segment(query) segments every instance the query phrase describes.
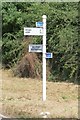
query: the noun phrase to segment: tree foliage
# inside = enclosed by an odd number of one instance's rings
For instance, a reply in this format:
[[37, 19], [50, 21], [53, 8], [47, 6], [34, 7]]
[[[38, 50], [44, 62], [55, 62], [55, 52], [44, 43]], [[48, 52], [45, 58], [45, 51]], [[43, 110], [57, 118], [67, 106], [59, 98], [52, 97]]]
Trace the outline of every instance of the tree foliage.
[[[38, 2], [33, 3], [27, 2], [26, 3], [14, 2], [8, 3], [10, 2], [5, 3], [4, 1], [2, 8], [2, 15], [3, 23], [2, 27], [3, 31], [2, 30], [3, 43], [2, 47], [3, 59], [3, 64], [8, 65], [8, 66], [12, 64], [17, 61], [20, 57], [22, 53], [23, 46], [22, 42], [23, 36], [23, 30], [24, 26], [31, 27], [35, 27], [36, 20], [37, 21], [42, 21], [42, 15], [45, 14], [47, 15], [47, 51], [53, 53], [53, 59], [51, 60], [47, 60], [50, 62], [51, 72], [51, 79], [54, 79], [54, 77], [59, 78], [61, 77], [62, 78], [65, 80], [69, 79], [71, 80], [75, 80], [79, 79], [79, 55], [80, 51], [79, 46], [78, 33], [79, 29], [78, 27], [79, 23], [78, 18], [79, 20], [78, 9], [78, 3], [71, 2], [65, 3], [67, 2], [59, 2], [61, 3], [54, 2], [50, 3], [40, 2], [36, 3]], [[33, 41], [36, 43], [42, 43], [42, 37], [34, 37]]]

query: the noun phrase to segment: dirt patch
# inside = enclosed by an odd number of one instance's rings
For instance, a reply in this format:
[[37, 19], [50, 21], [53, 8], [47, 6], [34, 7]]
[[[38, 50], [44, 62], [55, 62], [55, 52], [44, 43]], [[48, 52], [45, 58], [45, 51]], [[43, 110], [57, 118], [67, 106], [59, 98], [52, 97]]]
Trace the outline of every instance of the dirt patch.
[[47, 99], [44, 103], [42, 100], [42, 81], [38, 79], [23, 78], [13, 77], [13, 76], [10, 71], [11, 70], [7, 71], [2, 70], [3, 75], [2, 76], [2, 99], [0, 100], [2, 103], [2, 107], [3, 107], [2, 111], [0, 111], [3, 114], [7, 116], [14, 117], [35, 118], [39, 118], [43, 117], [39, 114], [42, 112], [50, 112], [49, 118], [78, 118], [78, 85], [74, 85], [73, 83], [67, 83], [61, 82], [63, 83], [57, 82], [47, 82]]

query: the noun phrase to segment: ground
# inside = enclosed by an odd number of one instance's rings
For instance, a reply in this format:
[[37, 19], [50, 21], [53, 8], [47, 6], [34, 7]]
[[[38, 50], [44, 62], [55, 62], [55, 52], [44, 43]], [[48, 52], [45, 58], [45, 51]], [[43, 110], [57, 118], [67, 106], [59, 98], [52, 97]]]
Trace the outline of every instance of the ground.
[[7, 116], [8, 117], [13, 117], [11, 118], [17, 117], [22, 118], [20, 117], [27, 118], [42, 118], [43, 116], [39, 114], [42, 112], [51, 112], [49, 113], [51, 114], [46, 117], [53, 118], [78, 118], [78, 85], [72, 83], [60, 82], [51, 82], [47, 81], [47, 99], [44, 103], [42, 100], [42, 81], [37, 79], [26, 78], [22, 78], [14, 77], [11, 71], [12, 70], [0, 70], [0, 78], [2, 78], [2, 80], [0, 82], [2, 83], [1, 86], [2, 88], [0, 92], [2, 96], [0, 100], [1, 104], [0, 105], [2, 105], [2, 109], [0, 109], [0, 113]]

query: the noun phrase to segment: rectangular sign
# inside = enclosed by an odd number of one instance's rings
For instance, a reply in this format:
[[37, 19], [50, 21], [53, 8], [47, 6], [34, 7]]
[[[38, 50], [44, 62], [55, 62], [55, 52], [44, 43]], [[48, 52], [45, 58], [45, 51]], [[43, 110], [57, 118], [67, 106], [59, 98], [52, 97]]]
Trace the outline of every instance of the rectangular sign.
[[36, 22], [36, 27], [43, 27], [43, 22]]
[[36, 35], [40, 36], [43, 35], [43, 29], [41, 28], [30, 28], [24, 27], [24, 35]]
[[51, 53], [46, 53], [46, 58], [52, 58], [53, 56], [53, 54]]
[[43, 50], [43, 46], [40, 44], [30, 44], [29, 47], [29, 52], [42, 52]]

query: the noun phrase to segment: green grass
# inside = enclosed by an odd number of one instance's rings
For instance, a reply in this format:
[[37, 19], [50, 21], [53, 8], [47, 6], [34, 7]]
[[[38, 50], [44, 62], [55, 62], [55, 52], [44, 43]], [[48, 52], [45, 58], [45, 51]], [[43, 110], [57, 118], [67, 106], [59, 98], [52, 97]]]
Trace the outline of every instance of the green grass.
[[63, 96], [61, 97], [65, 100], [69, 98], [67, 96]]

